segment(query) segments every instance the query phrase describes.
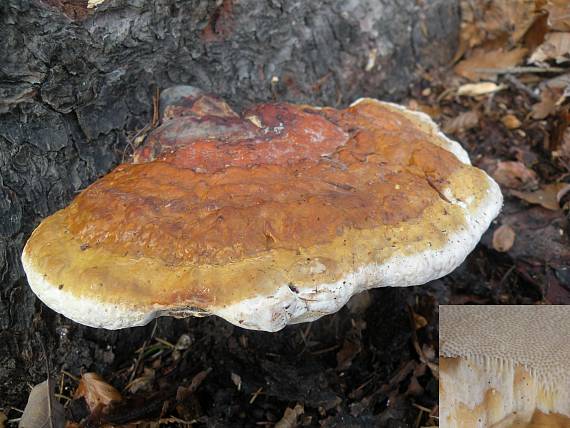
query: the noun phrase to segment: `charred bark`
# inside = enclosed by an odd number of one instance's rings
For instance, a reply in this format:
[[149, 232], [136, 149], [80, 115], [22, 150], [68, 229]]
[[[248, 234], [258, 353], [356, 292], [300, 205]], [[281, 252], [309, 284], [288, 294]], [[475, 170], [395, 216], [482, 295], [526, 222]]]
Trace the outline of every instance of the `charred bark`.
[[[40, 332], [55, 367], [101, 369], [148, 335], [148, 327], [118, 332], [95, 331], [75, 324], [44, 307], [28, 288], [19, 258], [26, 239], [41, 219], [66, 205], [76, 193], [120, 162], [130, 137], [151, 120], [153, 91], [176, 84], [190, 84], [220, 95], [238, 108], [256, 101], [276, 99], [339, 106], [364, 95], [399, 100], [420, 69], [446, 65], [454, 52], [459, 20], [456, 1], [374, 0], [349, 1], [329, 0], [316, 2], [272, 0], [254, 1], [110, 0], [89, 13], [82, 2], [15, 0], [5, 0], [0, 7], [0, 386], [0, 405], [21, 405], [28, 393], [26, 382], [38, 383], [45, 375], [40, 348], [32, 333]], [[159, 323], [165, 332], [172, 324], [182, 329], [186, 324], [165, 319]]]

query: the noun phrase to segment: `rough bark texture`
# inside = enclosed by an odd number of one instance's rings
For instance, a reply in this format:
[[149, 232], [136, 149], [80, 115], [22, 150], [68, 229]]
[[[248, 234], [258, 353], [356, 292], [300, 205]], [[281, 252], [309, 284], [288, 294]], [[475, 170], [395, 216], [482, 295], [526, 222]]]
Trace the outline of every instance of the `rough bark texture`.
[[[71, 7], [58, 1], [5, 0], [0, 7], [0, 386], [0, 405], [21, 405], [27, 395], [26, 382], [38, 383], [45, 374], [40, 348], [33, 332], [40, 332], [54, 367], [101, 369], [148, 336], [148, 327], [118, 332], [99, 331], [75, 325], [41, 305], [27, 286], [19, 258], [24, 242], [41, 219], [66, 205], [76, 193], [120, 162], [129, 137], [150, 121], [154, 89], [182, 83], [194, 85], [222, 96], [238, 108], [255, 101], [277, 99], [339, 106], [365, 95], [394, 100], [402, 97], [419, 69], [447, 64], [453, 53], [459, 20], [456, 1], [374, 0], [328, 0], [317, 2], [269, 0], [218, 1], [180, 0], [111, 0], [87, 15], [83, 6]], [[188, 322], [162, 320], [159, 327], [169, 333], [188, 327]]]

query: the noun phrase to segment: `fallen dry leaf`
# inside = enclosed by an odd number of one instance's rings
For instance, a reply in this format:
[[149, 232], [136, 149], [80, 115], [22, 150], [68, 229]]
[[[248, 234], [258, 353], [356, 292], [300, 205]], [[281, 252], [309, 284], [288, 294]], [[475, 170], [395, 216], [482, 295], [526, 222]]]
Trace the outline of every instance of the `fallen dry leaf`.
[[104, 381], [102, 377], [95, 373], [84, 373], [82, 376], [74, 395], [74, 400], [83, 397], [92, 413], [100, 412], [104, 413], [107, 407], [113, 402], [117, 402], [122, 400], [121, 393], [112, 386]]
[[566, 198], [566, 196], [570, 195], [570, 184], [566, 184], [568, 185], [562, 187], [558, 192], [556, 196], [559, 206], [560, 206], [565, 210], [566, 210], [570, 209], [570, 198]]
[[533, 192], [512, 191], [511, 193], [515, 196], [531, 204], [540, 205], [547, 209], [555, 211], [561, 208], [559, 204], [562, 196], [570, 190], [570, 184], [566, 183], [552, 183], [546, 185], [538, 190]]
[[477, 111], [469, 111], [460, 114], [453, 118], [446, 120], [443, 125], [443, 129], [445, 133], [454, 133], [465, 130], [471, 129], [479, 124], [479, 116]]
[[487, 51], [479, 48], [474, 50], [470, 57], [460, 62], [454, 69], [455, 73], [470, 80], [475, 81], [483, 79], [492, 80], [496, 80], [497, 74], [489, 70], [503, 70], [511, 68], [521, 63], [527, 53], [527, 48], [517, 48], [510, 50], [498, 49]]
[[201, 371], [196, 374], [192, 379], [191, 383], [189, 387], [192, 392], [195, 392], [207, 377], [212, 370], [211, 366], [210, 368]]
[[546, 65], [547, 61], [553, 60], [557, 63], [562, 63], [570, 60], [570, 32], [556, 32], [547, 34], [545, 40], [533, 53], [527, 61], [532, 64]]
[[535, 119], [543, 119], [555, 113], [560, 105], [559, 100], [561, 99], [563, 91], [552, 90], [549, 88], [544, 88], [541, 92], [541, 100], [537, 103], [532, 106], [531, 117]]
[[177, 350], [184, 350], [188, 349], [192, 345], [193, 341], [192, 337], [187, 334], [182, 334], [177, 341], [175, 348]]
[[133, 394], [139, 392], [144, 391], [149, 392], [152, 390], [155, 377], [155, 370], [151, 368], [144, 367], [142, 375], [134, 379], [127, 385], [126, 390]]
[[337, 362], [337, 370], [344, 370], [348, 369], [351, 365], [354, 358], [360, 353], [362, 349], [360, 344], [348, 339], [345, 339], [342, 348], [338, 352], [336, 356]]
[[237, 388], [238, 391], [240, 391], [242, 386], [242, 381], [241, 376], [233, 372], [232, 372], [230, 376], [232, 381]]
[[426, 319], [426, 318], [421, 315], [414, 312], [413, 313], [413, 314], [415, 329], [418, 330], [426, 326], [428, 323]]
[[5, 422], [7, 421], [7, 417], [4, 412], [0, 411], [0, 428], [5, 428]]
[[520, 42], [535, 22], [541, 16], [541, 12], [537, 9], [535, 0], [469, 0], [460, 2], [462, 20], [459, 47], [454, 60], [459, 59], [464, 53], [477, 46], [484, 46], [488, 48], [495, 48], [514, 45]]
[[297, 420], [304, 412], [304, 408], [302, 404], [298, 404], [293, 408], [287, 408], [284, 413], [282, 419], [275, 424], [275, 428], [294, 428], [298, 426]]
[[511, 114], [506, 114], [501, 120], [502, 123], [509, 129], [516, 129], [520, 127], [521, 126], [521, 122], [520, 121], [515, 115]]
[[538, 187], [538, 179], [537, 175], [533, 170], [526, 167], [522, 162], [514, 161], [503, 161], [498, 163], [495, 169], [491, 174], [496, 181], [503, 186], [512, 189], [520, 189], [525, 188], [530, 189]]
[[568, 73], [548, 80], [540, 85], [540, 93], [541, 101], [538, 103], [533, 105], [531, 116], [535, 119], [543, 119], [550, 115], [554, 114], [558, 109], [560, 105], [564, 102], [570, 91], [570, 73]]
[[563, 225], [563, 219], [561, 211], [551, 211], [539, 206], [530, 206], [526, 209], [520, 209], [520, 203], [512, 198], [506, 198], [502, 216], [502, 224], [509, 224], [516, 232], [516, 244], [508, 253], [513, 260], [521, 261], [523, 265], [543, 266], [546, 264], [559, 267], [570, 266], [570, 238], [567, 233], [561, 233]]
[[106, 0], [88, 0], [88, 4], [87, 7], [90, 8], [94, 8], [103, 3]]
[[564, 124], [565, 128], [558, 134], [558, 138], [555, 142], [555, 148], [552, 152], [553, 158], [559, 158], [567, 162], [570, 162], [570, 123]]
[[551, 29], [558, 31], [570, 31], [570, 3], [566, 0], [548, 0], [545, 9], [549, 12], [548, 19], [548, 24]]
[[492, 241], [493, 248], [497, 251], [502, 252], [507, 252], [513, 247], [515, 240], [516, 235], [514, 230], [510, 226], [506, 225], [502, 225], [494, 231]]
[[506, 87], [503, 85], [498, 85], [493, 82], [482, 82], [478, 83], [470, 84], [465, 84], [459, 87], [456, 93], [461, 96], [478, 96], [496, 92], [501, 90]]
[[29, 395], [28, 400], [19, 424], [19, 428], [44, 428], [48, 427], [59, 428], [63, 428], [65, 424], [64, 408], [55, 398], [53, 383], [47, 380], [33, 387]]
[[431, 117], [432, 119], [436, 119], [440, 117], [442, 113], [441, 108], [437, 105], [429, 105], [421, 103], [416, 100], [410, 100], [408, 103], [408, 107], [412, 110], [419, 111], [424, 113]]

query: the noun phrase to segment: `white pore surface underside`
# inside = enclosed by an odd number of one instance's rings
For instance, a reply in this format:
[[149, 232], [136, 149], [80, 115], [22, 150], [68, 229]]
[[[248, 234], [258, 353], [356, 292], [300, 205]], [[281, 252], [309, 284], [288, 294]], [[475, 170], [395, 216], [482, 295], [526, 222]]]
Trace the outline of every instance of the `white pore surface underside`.
[[[464, 210], [466, 221], [465, 228], [450, 234], [447, 245], [439, 249], [427, 249], [419, 253], [408, 255], [397, 255], [378, 264], [370, 264], [348, 273], [337, 282], [321, 284], [316, 287], [293, 290], [283, 283], [273, 294], [256, 296], [228, 306], [209, 308], [208, 314], [217, 315], [238, 326], [254, 330], [277, 331], [289, 324], [311, 321], [338, 311], [354, 294], [376, 287], [397, 287], [419, 285], [446, 275], [455, 269], [475, 247], [483, 233], [498, 214], [502, 205], [502, 195], [497, 184], [489, 177], [489, 190], [476, 211], [470, 212], [463, 202], [455, 200], [452, 189], [445, 192], [451, 203]], [[52, 284], [40, 273], [35, 270], [24, 249], [22, 260], [31, 287], [37, 296], [52, 309], [82, 324], [110, 329], [117, 329], [146, 324], [156, 317], [166, 315], [205, 315], [203, 310], [195, 308], [166, 308], [158, 305], [148, 310], [141, 310], [134, 305], [105, 303], [83, 297], [76, 297]], [[444, 136], [427, 115], [410, 111], [396, 104], [382, 103], [413, 116], [436, 132], [446, 143], [443, 147], [452, 153], [463, 163], [469, 164], [468, 155], [460, 145]]]
[[[481, 404], [486, 407], [477, 411], [477, 425], [471, 428], [484, 428], [492, 426], [510, 426], [515, 418], [518, 423], [530, 422], [537, 409], [545, 414], [558, 413], [570, 417], [570, 392], [566, 383], [562, 380], [557, 384], [541, 375], [532, 369], [505, 359], [477, 357], [460, 358], [458, 365], [450, 373], [440, 370], [440, 382], [445, 391], [445, 399], [440, 398], [440, 426], [447, 428], [464, 428], [465, 422], [461, 417], [460, 405], [475, 411]], [[518, 378], [515, 374], [517, 370], [523, 369], [529, 374], [523, 379]], [[489, 394], [497, 398], [489, 402]], [[505, 421], [505, 425], [499, 425], [500, 421]]]

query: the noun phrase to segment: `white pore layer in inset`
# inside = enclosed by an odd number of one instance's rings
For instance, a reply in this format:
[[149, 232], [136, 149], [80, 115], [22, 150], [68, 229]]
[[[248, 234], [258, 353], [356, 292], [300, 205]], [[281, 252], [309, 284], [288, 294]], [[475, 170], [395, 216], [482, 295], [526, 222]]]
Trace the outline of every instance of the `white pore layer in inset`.
[[[535, 409], [545, 413], [557, 413], [570, 417], [570, 306], [538, 305], [494, 305], [485, 306], [451, 305], [440, 307], [440, 356], [460, 359], [453, 373], [440, 372], [440, 383], [445, 392], [445, 403], [440, 403], [440, 421], [452, 420], [458, 405], [462, 404], [472, 410], [483, 403], [489, 390], [500, 395], [502, 400], [501, 409], [494, 409], [495, 414], [509, 415], [515, 413], [520, 420], [530, 421]], [[526, 385], [515, 381], [515, 372], [518, 367], [527, 371], [531, 379], [525, 379]], [[485, 419], [481, 427], [489, 426]], [[449, 428], [461, 426], [449, 424]]]
[[[412, 255], [397, 255], [381, 263], [362, 266], [347, 274], [336, 282], [323, 284], [309, 288], [300, 287], [292, 289], [285, 282], [273, 294], [256, 296], [228, 306], [209, 308], [207, 313], [198, 308], [171, 308], [158, 305], [143, 311], [133, 303], [107, 303], [88, 298], [75, 296], [51, 283], [40, 273], [35, 271], [33, 263], [28, 257], [25, 248], [22, 258], [29, 284], [37, 296], [49, 307], [75, 321], [88, 326], [115, 329], [144, 325], [156, 317], [164, 315], [217, 315], [236, 325], [250, 329], [270, 331], [277, 331], [289, 324], [311, 321], [338, 311], [355, 294], [371, 288], [419, 285], [446, 275], [455, 269], [475, 247], [482, 235], [499, 212], [502, 205], [502, 195], [498, 185], [488, 176], [489, 189], [475, 211], [453, 196], [453, 189], [446, 189], [444, 193], [449, 202], [465, 210], [465, 227], [449, 234], [447, 244], [439, 249], [428, 249]], [[456, 142], [445, 137], [427, 115], [410, 111], [395, 104], [378, 102], [384, 105], [401, 111], [426, 126], [443, 140], [441, 147], [453, 153], [461, 162], [469, 164], [469, 157], [463, 148]]]
[[[450, 371], [440, 370], [440, 384], [444, 392], [440, 392], [439, 419], [441, 428], [463, 428], [467, 425], [465, 419], [465, 407], [473, 411], [472, 420], [476, 420], [476, 425], [469, 424], [469, 428], [485, 428], [493, 426], [510, 427], [514, 422], [521, 423], [530, 422], [534, 414], [538, 410], [545, 414], [556, 413], [569, 416], [570, 394], [566, 386], [545, 383], [534, 371], [502, 359], [460, 358]], [[527, 374], [521, 378], [521, 371]]]

